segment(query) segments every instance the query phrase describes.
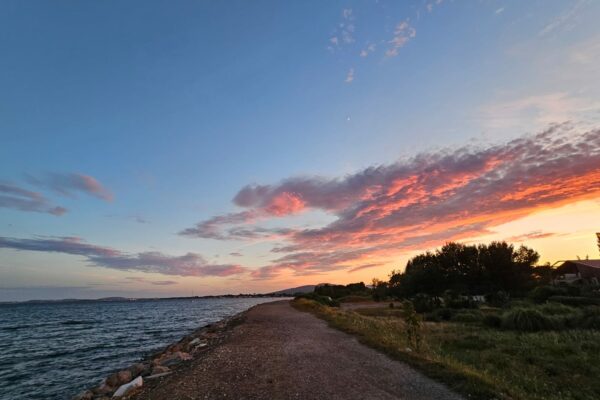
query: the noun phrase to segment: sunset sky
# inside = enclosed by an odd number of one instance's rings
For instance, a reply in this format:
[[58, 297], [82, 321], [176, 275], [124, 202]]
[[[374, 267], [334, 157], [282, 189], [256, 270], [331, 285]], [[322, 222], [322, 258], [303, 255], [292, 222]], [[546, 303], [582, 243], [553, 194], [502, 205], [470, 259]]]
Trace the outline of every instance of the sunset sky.
[[471, 243], [505, 240], [535, 248], [546, 262], [579, 257], [599, 258], [595, 236], [600, 224], [600, 1], [294, 1], [4, 1], [0, 3], [0, 301], [54, 298], [142, 297], [264, 292], [319, 282], [348, 283], [386, 277], [392, 269], [402, 269], [411, 256], [451, 240]]

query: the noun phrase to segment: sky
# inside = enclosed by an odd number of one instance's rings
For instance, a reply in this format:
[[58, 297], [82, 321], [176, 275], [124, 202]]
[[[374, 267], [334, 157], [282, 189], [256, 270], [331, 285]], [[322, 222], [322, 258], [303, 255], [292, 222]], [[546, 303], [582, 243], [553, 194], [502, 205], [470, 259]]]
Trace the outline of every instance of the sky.
[[320, 282], [346, 283], [386, 278], [392, 269], [402, 270], [410, 257], [448, 242], [476, 243], [503, 240], [537, 249], [543, 263], [579, 257], [599, 258], [594, 232], [600, 231], [600, 24], [600, 1], [495, 1], [223, 1], [34, 1], [4, 0], [0, 8], [0, 301], [71, 298], [178, 296], [265, 292]]

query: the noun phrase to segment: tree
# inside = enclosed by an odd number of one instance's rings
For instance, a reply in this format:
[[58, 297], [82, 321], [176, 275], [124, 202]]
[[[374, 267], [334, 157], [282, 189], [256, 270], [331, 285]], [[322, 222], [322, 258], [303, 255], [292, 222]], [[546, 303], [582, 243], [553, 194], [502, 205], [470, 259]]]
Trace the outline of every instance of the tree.
[[460, 294], [483, 294], [504, 291], [510, 294], [521, 294], [527, 291], [540, 280], [548, 280], [547, 271], [533, 269], [539, 258], [539, 254], [532, 249], [522, 246], [515, 250], [514, 246], [504, 242], [493, 242], [487, 245], [466, 245], [449, 242], [434, 252], [427, 252], [416, 256], [408, 261], [404, 272], [392, 271], [389, 282], [389, 291], [394, 297], [405, 298], [412, 297], [419, 293], [423, 293], [433, 296], [441, 296], [447, 289]]
[[372, 281], [372, 296], [375, 301], [380, 301], [384, 299], [388, 296], [388, 283], [377, 278], [373, 278]]

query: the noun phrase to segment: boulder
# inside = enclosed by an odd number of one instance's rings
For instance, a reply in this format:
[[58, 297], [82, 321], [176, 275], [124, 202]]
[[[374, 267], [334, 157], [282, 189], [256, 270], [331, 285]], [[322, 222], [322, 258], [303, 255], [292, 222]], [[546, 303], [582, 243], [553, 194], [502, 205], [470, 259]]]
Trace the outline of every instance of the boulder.
[[124, 384], [129, 382], [133, 379], [131, 371], [127, 370], [121, 370], [123, 371], [119, 371], [117, 374], [119, 381], [120, 384]]
[[132, 377], [136, 377], [140, 375], [144, 375], [149, 373], [150, 371], [150, 364], [148, 363], [137, 363], [128, 368], [131, 373]]
[[189, 353], [181, 352], [175, 352], [171, 354], [162, 359], [161, 360], [160, 364], [164, 366], [170, 366], [178, 364], [183, 361], [191, 360], [193, 358]]
[[103, 383], [99, 386], [92, 389], [92, 392], [96, 395], [102, 395], [111, 393], [114, 389], [113, 386], [110, 385], [105, 382], [106, 383]]
[[124, 396], [133, 390], [143, 385], [143, 381], [142, 377], [138, 377], [132, 381], [121, 386], [117, 389], [113, 395], [113, 398], [118, 397], [116, 398]]
[[107, 377], [106, 382], [109, 386], [116, 387], [117, 387], [126, 383], [130, 382], [132, 379], [132, 375], [131, 371], [127, 370], [123, 370], [112, 374]]

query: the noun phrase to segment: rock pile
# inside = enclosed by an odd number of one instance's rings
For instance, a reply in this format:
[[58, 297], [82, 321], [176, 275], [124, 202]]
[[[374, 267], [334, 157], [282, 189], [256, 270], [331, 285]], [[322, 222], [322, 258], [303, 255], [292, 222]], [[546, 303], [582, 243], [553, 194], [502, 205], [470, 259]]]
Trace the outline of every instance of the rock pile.
[[83, 392], [73, 398], [73, 400], [107, 400], [111, 398], [126, 398], [134, 393], [136, 389], [142, 386], [144, 381], [162, 378], [172, 373], [173, 369], [190, 361], [201, 352], [220, 341], [228, 324], [239, 315], [199, 329], [191, 334], [186, 336], [176, 343], [170, 345], [160, 352], [151, 355], [144, 360], [133, 365], [126, 369], [114, 373], [105, 378], [101, 384]]

